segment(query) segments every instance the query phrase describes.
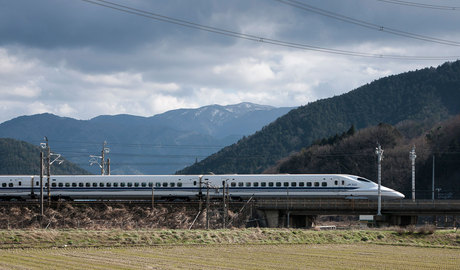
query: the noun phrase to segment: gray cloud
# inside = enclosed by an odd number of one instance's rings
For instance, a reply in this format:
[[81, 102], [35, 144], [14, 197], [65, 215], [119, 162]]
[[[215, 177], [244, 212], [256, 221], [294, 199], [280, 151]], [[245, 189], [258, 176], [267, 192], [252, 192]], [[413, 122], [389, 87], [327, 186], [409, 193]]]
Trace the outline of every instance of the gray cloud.
[[[77, 0], [8, 1], [0, 0], [0, 122], [20, 115], [44, 112], [84, 119], [103, 114], [129, 113], [146, 116], [181, 107], [195, 107], [211, 104], [228, 104], [246, 101], [277, 106], [295, 106], [346, 92], [360, 85], [390, 74], [441, 64], [443, 60], [417, 61], [365, 58], [336, 55], [294, 49], [222, 36], [119, 12]], [[430, 56], [435, 55], [459, 55], [459, 47], [448, 46], [408, 39], [356, 26], [268, 0], [244, 1], [199, 0], [195, 1], [180, 0], [168, 1], [118, 0], [119, 3], [173, 17], [248, 34], [323, 47], [370, 53]], [[457, 30], [460, 20], [459, 13], [397, 6], [379, 1], [348, 0], [310, 1], [300, 0], [315, 6], [352, 17], [391, 27], [440, 38], [460, 41], [460, 35]]]

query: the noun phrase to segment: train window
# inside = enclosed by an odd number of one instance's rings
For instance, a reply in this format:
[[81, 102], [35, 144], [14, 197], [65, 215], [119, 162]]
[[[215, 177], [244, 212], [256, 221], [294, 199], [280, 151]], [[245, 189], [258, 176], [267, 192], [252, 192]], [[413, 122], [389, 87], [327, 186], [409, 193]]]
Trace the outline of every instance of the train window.
[[37, 180], [36, 185], [37, 186], [39, 186], [39, 182]]
[[322, 182], [321, 185], [323, 187], [327, 187], [327, 182]]
[[85, 184], [80, 182], [79, 185], [79, 187], [83, 187], [84, 185]]
[[345, 181], [343, 179], [342, 181], [342, 185], [345, 185]]
[[21, 180], [20, 182], [19, 180], [18, 185], [21, 186], [22, 184]]
[[65, 183], [65, 187], [70, 187], [70, 183]]
[[195, 187], [197, 185], [197, 181], [194, 181], [193, 184]]
[[314, 182], [314, 186], [316, 187], [319, 187], [319, 182]]
[[86, 187], [90, 187], [91, 185], [91, 183], [87, 182], [85, 184]]
[[238, 186], [241, 187], [245, 184], [242, 182], [238, 182]]
[[132, 187], [133, 186], [132, 182], [128, 182], [127, 185], [128, 187]]
[[177, 185], [177, 187], [182, 187], [182, 182], [178, 182]]
[[338, 186], [336, 185], [338, 185], [338, 181], [336, 179], [334, 182], [334, 185]]
[[291, 186], [294, 187], [298, 186], [297, 185], [297, 183], [295, 182], [291, 182]]
[[246, 182], [246, 187], [251, 187], [251, 182]]
[[284, 182], [283, 185], [284, 187], [288, 187], [289, 186], [289, 182]]
[[[46, 181], [45, 186], [46, 187], [48, 187], [48, 183]], [[12, 184], [11, 182], [10, 184]]]
[[258, 182], [254, 182], [253, 185], [254, 187], [258, 187], [259, 185], [259, 183]]
[[307, 182], [307, 186], [310, 187], [312, 186], [312, 182]]
[[163, 182], [162, 186], [165, 187], [169, 186], [168, 185], [168, 183], [167, 182]]
[[72, 183], [72, 187], [77, 187], [77, 183]]
[[141, 185], [142, 187], [146, 187], [147, 185], [147, 183], [146, 182], [142, 182]]
[[149, 182], [148, 186], [151, 187], [153, 187], [153, 182]]
[[8, 185], [6, 183], [2, 183], [2, 187], [6, 187]]
[[155, 185], [157, 187], [161, 187], [161, 183], [160, 182], [156, 182]]
[[172, 181], [170, 184], [170, 187], [174, 187], [175, 185], [174, 181], [173, 183]]
[[231, 187], [236, 187], [236, 182], [231, 182]]
[[269, 187], [273, 187], [274, 185], [274, 183], [272, 182], [270, 182], [268, 183]]
[[13, 183], [9, 183], [9, 187], [13, 187]]
[[126, 183], [125, 185], [125, 182], [120, 182], [120, 187], [125, 187]]
[[303, 187], [305, 183], [303, 182], [299, 182], [299, 187]]
[[264, 182], [261, 182], [261, 187], [266, 187], [266, 184], [268, 183]]
[[102, 182], [100, 182], [99, 185], [99, 187], [104, 187], [106, 185]]
[[113, 185], [113, 187], [118, 187], [118, 183], [116, 182], [114, 182]]
[[58, 187], [63, 187], [63, 183], [58, 183]]
[[281, 186], [281, 182], [276, 182], [276, 186], [279, 187]]
[[94, 187], [97, 187], [97, 183], [92, 183], [93, 188]]
[[135, 187], [139, 187], [139, 183], [137, 182], [135, 182], [134, 185]]
[[111, 187], [111, 183], [109, 182], [107, 182], [106, 185], [107, 187]]

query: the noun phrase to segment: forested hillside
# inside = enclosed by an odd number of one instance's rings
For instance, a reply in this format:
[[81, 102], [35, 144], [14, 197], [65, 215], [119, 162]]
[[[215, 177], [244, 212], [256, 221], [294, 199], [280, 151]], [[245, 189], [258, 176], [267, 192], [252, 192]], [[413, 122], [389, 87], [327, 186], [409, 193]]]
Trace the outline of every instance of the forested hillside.
[[265, 173], [338, 173], [355, 174], [377, 181], [377, 161], [375, 150], [378, 141], [384, 150], [384, 158], [382, 162], [382, 184], [403, 192], [407, 198], [411, 198], [411, 162], [409, 158], [409, 152], [415, 144], [416, 150], [416, 198], [431, 198], [432, 184], [432, 157], [435, 156], [435, 164], [436, 192], [436, 198], [460, 198], [460, 115], [444, 122], [435, 124], [433, 128], [424, 132], [416, 138], [407, 138], [396, 128], [387, 124], [381, 124], [361, 130], [352, 135], [336, 137], [320, 140], [327, 143], [316, 144], [280, 161], [277, 165], [265, 171]]
[[[40, 151], [39, 147], [33, 145], [25, 142], [7, 138], [0, 138], [0, 175], [40, 175]], [[66, 161], [61, 164], [54, 163], [51, 167], [51, 174], [56, 174], [60, 175], [65, 174], [88, 174], [88, 172], [67, 161]]]
[[359, 129], [383, 123], [388, 123], [392, 125], [402, 122], [412, 121], [435, 122], [460, 113], [460, 60], [452, 63], [446, 63], [436, 68], [429, 68], [386, 77], [360, 87], [346, 94], [314, 102], [291, 111], [252, 136], [243, 138], [238, 142], [193, 165], [178, 172], [184, 174], [198, 174], [210, 172], [219, 173], [259, 173], [271, 166], [278, 160], [309, 145], [316, 140], [346, 131], [352, 125]]

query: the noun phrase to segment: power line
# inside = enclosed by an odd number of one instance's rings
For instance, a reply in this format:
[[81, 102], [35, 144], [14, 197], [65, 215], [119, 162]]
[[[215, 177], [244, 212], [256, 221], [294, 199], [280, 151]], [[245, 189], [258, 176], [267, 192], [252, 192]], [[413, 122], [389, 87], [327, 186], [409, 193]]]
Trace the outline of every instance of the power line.
[[[199, 24], [184, 20], [174, 18], [126, 6], [103, 0], [80, 0], [88, 3], [116, 10], [134, 15], [156, 20], [181, 26], [222, 35], [235, 38], [285, 47], [304, 50], [314, 51], [339, 55], [364, 57], [373, 58], [382, 58], [400, 60], [451, 60], [460, 58], [460, 56], [415, 56], [393, 55], [369, 53], [335, 49], [298, 43], [290, 42], [242, 33], [215, 27]], [[459, 42], [456, 46], [460, 46]]]
[[377, 1], [407, 6], [423, 8], [430, 9], [444, 10], [451, 11], [456, 11], [460, 10], [460, 7], [456, 6], [433, 5], [429, 4], [418, 3], [414, 2], [397, 0], [377, 0]]
[[327, 17], [335, 19], [367, 28], [375, 30], [380, 32], [384, 32], [400, 36], [419, 40], [441, 44], [445, 45], [456, 46], [460, 46], [460, 42], [447, 40], [413, 33], [391, 28], [360, 20], [336, 13], [332, 12], [309, 5], [298, 1], [292, 0], [273, 0], [287, 5], [300, 9], [318, 14]]

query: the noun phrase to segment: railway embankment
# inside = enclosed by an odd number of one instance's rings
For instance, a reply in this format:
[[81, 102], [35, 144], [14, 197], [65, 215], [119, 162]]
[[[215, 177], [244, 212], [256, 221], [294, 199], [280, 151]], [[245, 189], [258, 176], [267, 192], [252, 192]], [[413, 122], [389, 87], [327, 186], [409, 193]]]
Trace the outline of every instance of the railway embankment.
[[427, 230], [403, 230], [399, 229], [379, 230], [350, 230], [324, 231], [289, 229], [270, 229], [253, 228], [249, 229], [201, 230], [176, 230], [166, 229], [144, 230], [54, 230], [41, 229], [37, 230], [0, 230], [0, 249], [23, 248], [39, 248], [100, 247], [172, 246], [179, 245], [243, 245], [312, 244], [374, 244], [402, 246], [432, 247], [441, 248], [453, 248], [460, 249], [460, 231], [450, 230], [433, 231]]

